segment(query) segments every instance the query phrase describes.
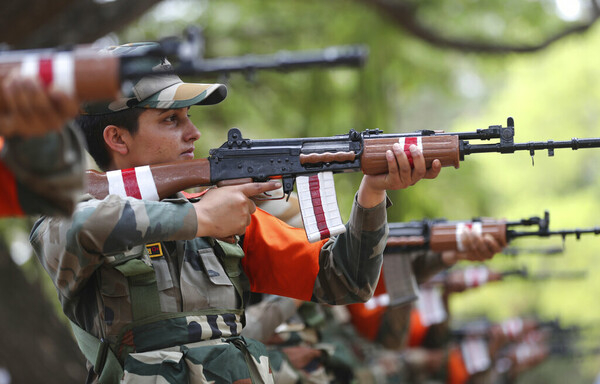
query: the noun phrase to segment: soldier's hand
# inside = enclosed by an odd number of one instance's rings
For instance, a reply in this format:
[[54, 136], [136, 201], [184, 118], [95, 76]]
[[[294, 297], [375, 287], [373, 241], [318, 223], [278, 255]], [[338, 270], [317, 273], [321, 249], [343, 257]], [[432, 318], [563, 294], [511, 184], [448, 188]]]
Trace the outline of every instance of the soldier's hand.
[[21, 76], [17, 71], [13, 71], [3, 79], [0, 89], [1, 95], [5, 109], [0, 112], [0, 135], [6, 137], [18, 136], [25, 137], [37, 136], [60, 130], [67, 121], [75, 117], [79, 111], [77, 99], [70, 97], [62, 92], [50, 89], [44, 89], [39, 80]]
[[266, 182], [264, 183], [249, 183], [212, 189], [205, 193], [199, 202], [194, 203], [198, 221], [198, 228], [196, 236], [201, 237], [206, 236], [224, 239], [234, 235], [240, 235], [244, 234], [246, 227], [250, 224], [251, 216], [255, 211], [256, 207], [250, 197], [282, 187], [279, 182]]
[[491, 259], [496, 254], [502, 251], [506, 243], [501, 243], [489, 234], [482, 234], [466, 228], [461, 235], [461, 239], [465, 252], [457, 252], [457, 259], [462, 260], [481, 261]]
[[365, 175], [359, 189], [358, 200], [359, 204], [367, 209], [380, 203], [385, 197], [385, 190], [393, 190], [404, 189], [415, 184], [423, 178], [432, 179], [438, 176], [441, 169], [441, 162], [437, 159], [433, 161], [431, 168], [426, 168], [425, 160], [422, 151], [415, 145], [411, 145], [409, 148], [414, 166], [411, 166], [409, 159], [399, 144], [394, 144], [391, 150], [386, 151], [386, 157], [388, 168], [388, 173], [383, 175]]
[[292, 346], [288, 347], [282, 348], [282, 350], [286, 355], [290, 363], [293, 367], [297, 369], [301, 369], [305, 367], [315, 359], [319, 358], [322, 354], [322, 351], [320, 350], [305, 346]]

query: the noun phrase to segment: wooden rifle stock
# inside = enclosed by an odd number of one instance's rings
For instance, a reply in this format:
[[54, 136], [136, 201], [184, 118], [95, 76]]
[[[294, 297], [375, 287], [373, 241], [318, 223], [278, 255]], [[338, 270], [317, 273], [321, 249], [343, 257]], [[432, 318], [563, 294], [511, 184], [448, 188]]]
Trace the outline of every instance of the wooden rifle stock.
[[[426, 168], [430, 168], [434, 159], [439, 159], [443, 168], [451, 166], [459, 169], [460, 159], [458, 136], [446, 135], [448, 136], [424, 136], [420, 137], [422, 144], [422, 151], [425, 158]], [[388, 172], [387, 166], [387, 162], [385, 154], [387, 150], [391, 150], [393, 144], [398, 142], [398, 138], [365, 138], [364, 143], [364, 149], [361, 158], [361, 169], [365, 175], [373, 175], [384, 174]]]
[[[16, 71], [25, 76], [37, 77], [43, 86], [62, 91], [70, 96], [74, 96], [80, 101], [91, 101], [110, 100], [117, 97], [121, 86], [119, 58], [100, 54], [86, 50], [80, 52], [76, 51], [57, 52], [25, 53], [21, 55], [9, 53], [4, 55], [0, 54], [0, 82], [12, 71]], [[6, 104], [0, 92], [0, 112], [6, 110]]]
[[[157, 190], [159, 199], [163, 199], [183, 190], [194, 187], [211, 185], [210, 174], [210, 167], [208, 159], [203, 158], [186, 161], [160, 164], [149, 166], [151, 171], [152, 177]], [[98, 199], [104, 199], [109, 193], [109, 184], [107, 174], [92, 170], [86, 171], [88, 193]], [[124, 188], [128, 188], [126, 180]], [[134, 169], [129, 170], [135, 175]], [[123, 170], [124, 175], [128, 170]]]
[[[430, 248], [432, 251], [439, 252], [450, 250], [459, 250], [459, 240], [457, 237], [458, 225], [455, 223], [437, 223], [432, 226], [430, 236]], [[507, 244], [506, 231], [506, 224], [502, 222], [486, 221], [482, 221], [481, 231], [482, 235], [488, 234], [492, 235], [499, 244]]]

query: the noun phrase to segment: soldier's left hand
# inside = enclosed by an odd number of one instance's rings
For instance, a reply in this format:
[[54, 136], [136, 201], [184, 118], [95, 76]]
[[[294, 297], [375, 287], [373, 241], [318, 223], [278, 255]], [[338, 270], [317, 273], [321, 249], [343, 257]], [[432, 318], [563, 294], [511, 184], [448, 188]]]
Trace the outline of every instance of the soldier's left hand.
[[457, 253], [457, 259], [462, 260], [481, 261], [491, 259], [496, 254], [502, 251], [502, 250], [506, 244], [500, 242], [490, 234], [482, 234], [467, 228], [463, 232], [461, 236], [462, 243], [465, 250], [466, 251]]
[[388, 173], [381, 175], [365, 175], [359, 191], [359, 204], [365, 207], [361, 202], [361, 193], [365, 194], [364, 199], [369, 202], [369, 196], [380, 196], [385, 193], [385, 190], [395, 190], [407, 188], [415, 184], [422, 179], [432, 179], [437, 177], [441, 170], [441, 162], [436, 158], [432, 163], [431, 168], [427, 168], [422, 151], [415, 145], [411, 145], [409, 148], [414, 166], [411, 166], [409, 159], [400, 145], [397, 143], [392, 146], [392, 150], [386, 151], [386, 157], [388, 168]]

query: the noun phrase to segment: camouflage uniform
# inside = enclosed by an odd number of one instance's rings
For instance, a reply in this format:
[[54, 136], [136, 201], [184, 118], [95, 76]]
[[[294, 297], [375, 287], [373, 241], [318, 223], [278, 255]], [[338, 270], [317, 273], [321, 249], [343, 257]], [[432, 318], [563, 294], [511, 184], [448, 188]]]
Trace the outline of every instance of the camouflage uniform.
[[5, 211], [17, 214], [38, 214], [67, 216], [71, 214], [83, 186], [83, 164], [84, 152], [78, 129], [74, 124], [69, 124], [60, 133], [51, 133], [44, 136], [26, 139], [17, 137], [7, 139], [0, 153], [0, 167], [10, 173], [10, 177], [14, 179], [14, 187], [4, 180], [2, 195], [12, 188], [16, 187], [16, 199], [4, 199], [3, 204], [15, 204], [20, 206], [7, 207]]
[[[248, 282], [241, 267], [242, 249], [208, 238], [194, 238], [197, 228], [195, 210], [187, 200], [182, 198], [152, 202], [109, 195], [105, 200], [95, 200], [87, 196], [77, 207], [71, 219], [43, 218], [36, 223], [31, 233], [31, 242], [40, 260], [56, 285], [63, 310], [69, 319], [88, 332], [105, 341], [125, 366], [125, 380], [146, 375], [170, 376], [180, 374], [175, 381], [201, 383], [211, 380], [233, 382], [249, 378], [248, 369], [233, 363], [253, 359], [247, 366], [255, 366], [257, 372], [268, 372], [268, 361], [263, 345], [240, 336], [243, 320], [244, 299], [247, 295]], [[320, 267], [312, 294], [313, 300], [335, 304], [345, 304], [352, 300], [368, 299], [377, 281], [386, 234], [385, 203], [371, 209], [364, 209], [355, 204], [346, 233], [328, 241], [322, 248], [319, 258]], [[157, 287], [151, 298], [144, 286]], [[256, 381], [269, 381], [265, 376]]]

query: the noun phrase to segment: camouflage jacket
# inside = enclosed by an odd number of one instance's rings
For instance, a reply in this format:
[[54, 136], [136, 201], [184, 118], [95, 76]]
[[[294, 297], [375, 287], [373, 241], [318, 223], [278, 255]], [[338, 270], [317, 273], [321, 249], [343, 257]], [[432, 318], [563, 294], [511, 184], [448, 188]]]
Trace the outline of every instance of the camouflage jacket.
[[[56, 285], [60, 302], [67, 317], [89, 333], [107, 341], [126, 369], [131, 356], [185, 345], [185, 352], [191, 356], [190, 343], [239, 337], [243, 321], [244, 298], [251, 283], [246, 276], [241, 261], [244, 256], [239, 247], [229, 247], [210, 238], [195, 238], [197, 223], [195, 211], [189, 201], [181, 197], [155, 202], [109, 196], [103, 200], [94, 200], [87, 194], [70, 219], [42, 217], [34, 226], [30, 240], [40, 260]], [[317, 266], [306, 265], [306, 270], [318, 270], [312, 291], [301, 293], [317, 301], [338, 304], [369, 299], [378, 280], [387, 232], [385, 202], [371, 209], [364, 209], [355, 204], [345, 233], [324, 243], [316, 260]], [[202, 366], [206, 377], [210, 377], [210, 367], [203, 357], [196, 356], [191, 359]], [[273, 284], [294, 286], [294, 280], [273, 278]], [[139, 288], [154, 284], [157, 292], [148, 300], [148, 290]], [[229, 371], [222, 361], [212, 372]], [[148, 361], [148, 356], [137, 359], [138, 366]], [[259, 364], [264, 364], [262, 352], [257, 352]], [[282, 226], [284, 232], [298, 229]]]
[[[18, 201], [21, 211], [26, 214], [38, 214], [66, 216], [71, 214], [83, 187], [84, 153], [82, 142], [77, 127], [72, 123], [66, 125], [61, 132], [48, 134], [44, 136], [26, 139], [18, 137], [7, 139], [0, 153], [0, 160], [10, 171], [14, 177]], [[13, 186], [4, 185], [3, 188], [9, 188]]]

